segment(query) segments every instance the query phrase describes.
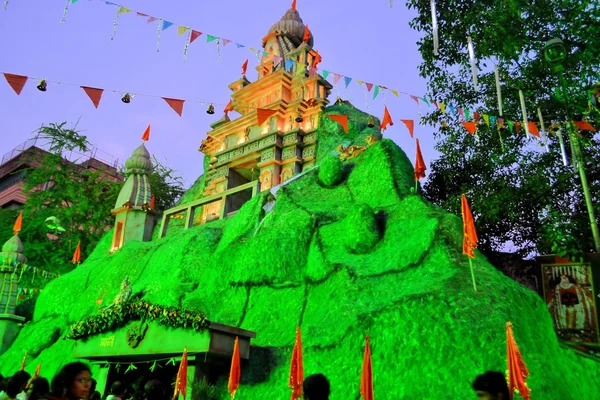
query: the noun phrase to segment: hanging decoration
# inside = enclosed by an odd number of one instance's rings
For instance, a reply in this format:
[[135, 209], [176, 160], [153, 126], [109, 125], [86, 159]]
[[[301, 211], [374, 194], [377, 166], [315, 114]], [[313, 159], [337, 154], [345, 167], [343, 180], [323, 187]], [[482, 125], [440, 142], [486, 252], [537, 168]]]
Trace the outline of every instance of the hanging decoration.
[[461, 211], [463, 222], [463, 254], [468, 256], [474, 291], [477, 292], [477, 291], [472, 260], [475, 256], [474, 250], [477, 246], [478, 240], [474, 223], [474, 220], [465, 194], [462, 194], [461, 199]]
[[433, 43], [433, 52], [435, 56], [438, 56], [439, 44], [438, 29], [438, 25], [435, 0], [431, 0], [430, 2], [431, 8], [432, 23]]
[[212, 115], [215, 113], [214, 109], [214, 105], [210, 104], [207, 109], [207, 114]]
[[386, 130], [388, 125], [391, 126], [395, 125], [394, 124], [392, 120], [391, 116], [388, 110], [387, 106], [384, 106], [384, 114], [380, 127], [382, 130]]
[[360, 385], [360, 394], [363, 400], [374, 400], [373, 383], [373, 377], [372, 364], [370, 342], [369, 335], [366, 335], [365, 342], [365, 347], [362, 367]]
[[478, 91], [478, 82], [476, 66], [476, 61], [475, 57], [473, 41], [471, 36], [467, 36], [468, 44], [468, 49], [471, 66], [472, 76], [475, 91]]
[[121, 101], [126, 104], [129, 104], [131, 102], [131, 98], [132, 98], [130, 94], [128, 93], [127, 93], [122, 97]]
[[102, 89], [89, 87], [81, 86], [81, 87], [85, 92], [88, 96], [94, 105], [96, 109], [98, 108], [99, 104], [100, 101], [104, 90]]
[[500, 77], [498, 65], [495, 64], [494, 66], [495, 80], [497, 96], [498, 108], [499, 116], [502, 117], [503, 115], [502, 98], [500, 82]]
[[558, 138], [563, 162], [563, 164], [566, 168], [568, 165], [568, 160], [564, 140], [560, 126], [557, 124], [553, 124], [550, 129], [550, 130], [554, 132]]
[[401, 118], [401, 122], [403, 122], [406, 126], [409, 132], [411, 138], [414, 138], [414, 120], [402, 119]]
[[6, 11], [9, 1], [7, 0], [5, 0], [3, 4], [3, 11]]
[[539, 106], [537, 109], [538, 117], [541, 127], [543, 137], [543, 141], [546, 152], [549, 152], [547, 132], [546, 132], [543, 118], [542, 114], [541, 109]]
[[183, 112], [184, 100], [169, 98], [165, 98], [164, 96], [163, 98], [172, 109], [181, 117]]
[[124, 6], [120, 6], [117, 10], [115, 18], [113, 22], [113, 28], [110, 39], [113, 40], [118, 26], [118, 21], [120, 14], [125, 13], [131, 12], [133, 10], [123, 7]]
[[241, 374], [240, 361], [239, 338], [240, 337], [236, 337], [234, 344], [229, 377], [228, 386], [228, 390], [231, 396], [231, 399], [234, 400], [237, 391], [239, 387]]
[[522, 90], [519, 90], [520, 104], [521, 105], [522, 117], [523, 123], [526, 131], [526, 135], [528, 132], [528, 122], [526, 106], [525, 102], [525, 98]]
[[221, 63], [222, 61], [221, 50], [220, 39], [217, 39], [216, 44], [217, 51], [218, 57], [218, 62]]
[[149, 18], [148, 22], [150, 22], [150, 19], [154, 18], [154, 20], [158, 20], [157, 31], [157, 52], [161, 52], [160, 51], [161, 31], [163, 30], [163, 20], [161, 19], [157, 19], [153, 17]]
[[42, 79], [39, 83], [37, 87], [38, 90], [43, 92], [47, 91], [47, 84], [45, 79]]
[[[69, 7], [71, 3], [71, 0], [67, 0], [63, 11], [63, 15], [60, 23], [63, 24], [66, 22], [67, 15]], [[9, 2], [7, 0], [5, 4]]]

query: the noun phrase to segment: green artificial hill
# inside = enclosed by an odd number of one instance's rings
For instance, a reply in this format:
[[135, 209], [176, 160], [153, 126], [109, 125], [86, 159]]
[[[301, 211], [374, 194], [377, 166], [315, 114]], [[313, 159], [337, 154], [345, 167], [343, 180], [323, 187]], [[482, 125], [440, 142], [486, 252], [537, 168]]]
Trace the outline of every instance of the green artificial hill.
[[[237, 399], [283, 399], [291, 394], [287, 387], [290, 357], [297, 325], [302, 326], [305, 374], [325, 373], [332, 382], [332, 399], [357, 399], [365, 334], [371, 337], [375, 395], [380, 399], [464, 399], [474, 397], [469, 385], [476, 375], [490, 369], [504, 371], [506, 366], [505, 322], [513, 321], [515, 336], [531, 374], [529, 384], [534, 399], [555, 400], [599, 399], [600, 365], [560, 347], [543, 300], [534, 293], [503, 275], [478, 254], [473, 263], [479, 292], [473, 290], [467, 260], [461, 253], [462, 229], [460, 218], [435, 207], [410, 191], [414, 185], [411, 162], [400, 148], [387, 138], [369, 147], [363, 154], [345, 163], [342, 169], [329, 154], [342, 138], [353, 141], [366, 132], [359, 127], [346, 136], [323, 118], [331, 137], [324, 139], [321, 167], [280, 188], [274, 196], [264, 192], [246, 203], [234, 217], [185, 230], [169, 232], [167, 237], [144, 243], [132, 242], [110, 255], [111, 233], [107, 234], [88, 259], [74, 271], [50, 282], [38, 299], [33, 320], [24, 326], [15, 343], [0, 359], [4, 375], [16, 371], [25, 350], [30, 354], [29, 371], [42, 361], [44, 375], [48, 376], [69, 360], [74, 341], [61, 339], [71, 324], [97, 312], [97, 298], [113, 299], [125, 274], [131, 277], [134, 293], [144, 293], [143, 299], [158, 305], [182, 307], [206, 313], [208, 319], [257, 332], [249, 365], [245, 365]], [[267, 212], [262, 206], [275, 200], [273, 211]]]

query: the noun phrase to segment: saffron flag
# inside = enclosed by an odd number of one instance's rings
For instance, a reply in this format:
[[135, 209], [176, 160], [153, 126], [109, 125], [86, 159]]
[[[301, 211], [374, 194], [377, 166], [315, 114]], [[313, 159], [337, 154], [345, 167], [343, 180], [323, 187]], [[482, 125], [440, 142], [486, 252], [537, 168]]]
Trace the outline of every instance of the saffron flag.
[[14, 224], [13, 229], [13, 234], [16, 235], [22, 230], [22, 225], [23, 211], [20, 211], [20, 212]]
[[246, 75], [248, 64], [248, 59], [243, 63], [242, 68], [242, 75]]
[[310, 38], [310, 33], [308, 23], [305, 27], [304, 35], [303, 40], [303, 42], [308, 42]]
[[302, 344], [300, 327], [297, 327], [296, 336], [294, 347], [292, 352], [292, 356], [290, 369], [289, 386], [292, 391], [291, 400], [296, 400], [302, 398], [302, 388], [304, 377], [303, 367]]
[[414, 138], [414, 120], [406, 120], [402, 119], [401, 122], [403, 122], [406, 126], [408, 130], [411, 137], [412, 138]]
[[348, 116], [344, 115], [327, 115], [329, 118], [337, 122], [341, 125], [344, 130], [344, 131], [347, 135], [348, 131]]
[[228, 389], [232, 400], [235, 398], [235, 395], [239, 386], [240, 378], [241, 375], [240, 364], [239, 339], [240, 338], [236, 337], [234, 347], [231, 364], [230, 373], [228, 384]]
[[186, 396], [187, 386], [187, 379], [188, 361], [187, 346], [184, 350], [180, 364], [175, 384], [174, 395], [173, 400], [177, 398], [180, 393], [185, 400]]
[[533, 122], [528, 122], [528, 129], [531, 134], [539, 138], [541, 137], [538, 129], [536, 124]]
[[471, 122], [464, 122], [464, 121], [460, 123], [465, 127], [469, 134], [474, 135], [477, 130], [477, 128], [475, 122], [469, 121]]
[[415, 178], [416, 182], [420, 179], [425, 177], [425, 170], [427, 169], [424, 161], [423, 158], [420, 148], [419, 140], [417, 138], [416, 141], [416, 158], [414, 170]]
[[233, 107], [233, 103], [231, 98], [224, 109], [224, 113], [226, 114], [231, 111], [234, 111]]
[[322, 60], [321, 54], [320, 56], [318, 49], [315, 55], [313, 63], [313, 67], [316, 69], [318, 65]]
[[72, 263], [75, 264], [80, 264], [81, 262], [81, 242], [79, 241], [78, 243], [72, 259]]
[[33, 375], [29, 381], [26, 387], [26, 389], [29, 389], [31, 385], [34, 380], [40, 377], [41, 367], [41, 363], [38, 363], [38, 364], [35, 371]]
[[81, 86], [81, 87], [85, 92], [88, 96], [96, 108], [98, 108], [104, 89], [100, 89], [96, 88]]
[[384, 114], [380, 127], [380, 129], [385, 130], [389, 124], [390, 127], [394, 125], [391, 117], [387, 108], [387, 106], [384, 106]]
[[141, 141], [147, 142], [149, 140], [150, 134], [150, 125], [148, 125], [141, 138], [143, 140]]
[[180, 116], [182, 115], [183, 108], [184, 104], [184, 100], [170, 98], [166, 98], [162, 97], [172, 109]]
[[596, 129], [591, 125], [587, 122], [583, 121], [573, 121], [573, 124], [577, 126], [577, 128], [581, 130], [585, 130], [589, 131], [596, 132]]
[[511, 322], [506, 322], [507, 358], [508, 379], [509, 395], [510, 399], [513, 399], [515, 390], [517, 390], [518, 394], [525, 400], [530, 400], [530, 390], [527, 386], [526, 382], [529, 372], [526, 366], [516, 343], [513, 332]]
[[259, 126], [261, 125], [272, 116], [278, 112], [275, 110], [263, 109], [259, 108], [257, 111], [257, 122]]
[[373, 375], [372, 370], [371, 351], [369, 337], [367, 334], [363, 361], [362, 368], [360, 386], [360, 393], [363, 400], [373, 400]]
[[296, 0], [293, 0], [291, 6], [292, 9], [295, 10], [296, 10]]
[[463, 223], [463, 254], [465, 254], [471, 258], [475, 258], [474, 250], [477, 246], [478, 240], [475, 228], [474, 221], [470, 208], [468, 204], [466, 196], [462, 193], [461, 200], [461, 208]]
[[149, 206], [151, 210], [154, 210], [155, 208], [155, 196], [153, 195], [152, 194]]
[[24, 86], [28, 79], [28, 77], [26, 76], [16, 75], [14, 74], [4, 73], [5, 79], [6, 79], [8, 83], [18, 96], [20, 94]]

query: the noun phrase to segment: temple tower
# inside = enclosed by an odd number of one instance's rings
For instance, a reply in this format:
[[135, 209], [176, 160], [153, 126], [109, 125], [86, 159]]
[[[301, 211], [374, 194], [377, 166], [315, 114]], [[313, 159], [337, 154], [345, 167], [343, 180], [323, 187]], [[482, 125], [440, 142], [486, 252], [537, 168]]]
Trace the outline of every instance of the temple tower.
[[149, 176], [153, 168], [150, 155], [144, 144], [141, 144], [132, 154], [125, 164], [127, 178], [120, 192], [114, 208], [111, 212], [115, 217], [115, 223], [112, 246], [112, 251], [116, 251], [126, 243], [130, 241], [150, 241], [152, 236], [156, 213], [151, 205], [152, 197]]
[[0, 337], [2, 341], [0, 345], [0, 354], [4, 353], [11, 345], [17, 336], [19, 329], [25, 318], [15, 315], [15, 311], [18, 292], [18, 281], [17, 266], [27, 262], [26, 258], [23, 254], [24, 249], [21, 241], [17, 234], [16, 234], [4, 244], [0, 253]]
[[[212, 130], [208, 134], [200, 149], [209, 159], [204, 196], [215, 195], [256, 180], [260, 180], [260, 187], [263, 191], [281, 183], [314, 164], [318, 139], [317, 128], [319, 114], [328, 103], [327, 98], [333, 86], [316, 73], [316, 66], [320, 61], [320, 55], [312, 48], [314, 41], [312, 34], [305, 26], [297, 10], [292, 8], [288, 10], [282, 18], [271, 27], [262, 41], [264, 51], [261, 63], [257, 68], [258, 79], [252, 83], [244, 76], [229, 85], [232, 101], [231, 108], [242, 116], [232, 121], [227, 114], [220, 120], [211, 125]], [[265, 109], [275, 111], [268, 121], [258, 126], [257, 109]], [[210, 205], [217, 210], [222, 206], [216, 202]], [[205, 207], [204, 214], [211, 212], [210, 207]]]

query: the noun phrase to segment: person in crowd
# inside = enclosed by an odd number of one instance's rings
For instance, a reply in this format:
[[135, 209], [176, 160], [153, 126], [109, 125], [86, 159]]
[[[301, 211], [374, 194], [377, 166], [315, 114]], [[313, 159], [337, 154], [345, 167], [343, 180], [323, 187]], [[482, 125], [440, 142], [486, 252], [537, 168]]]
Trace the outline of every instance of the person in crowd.
[[147, 382], [144, 387], [145, 400], [164, 400], [165, 396], [165, 392], [164, 388], [162, 384], [159, 380], [154, 379]]
[[88, 365], [81, 362], [74, 362], [64, 366], [56, 376], [52, 379], [51, 386], [50, 400], [83, 400], [87, 399], [90, 393], [91, 383], [91, 371]]
[[120, 381], [115, 381], [111, 386], [110, 393], [106, 400], [124, 400], [126, 399], [127, 389], [126, 385], [124, 384]]
[[31, 377], [31, 375], [25, 371], [19, 371], [7, 380], [6, 379], [4, 386], [4, 390], [0, 394], [0, 400], [6, 400], [25, 399], [26, 397], [24, 392], [25, 388]]
[[303, 387], [304, 400], [328, 400], [330, 395], [330, 384], [327, 378], [322, 374], [314, 374], [309, 376], [304, 380]]
[[504, 374], [494, 371], [488, 371], [481, 375], [478, 375], [472, 385], [473, 390], [475, 391], [479, 400], [509, 400], [509, 389]]
[[41, 377], [39, 377], [32, 380], [29, 388], [27, 394], [29, 400], [44, 400], [48, 399], [50, 390], [50, 386], [48, 380]]

